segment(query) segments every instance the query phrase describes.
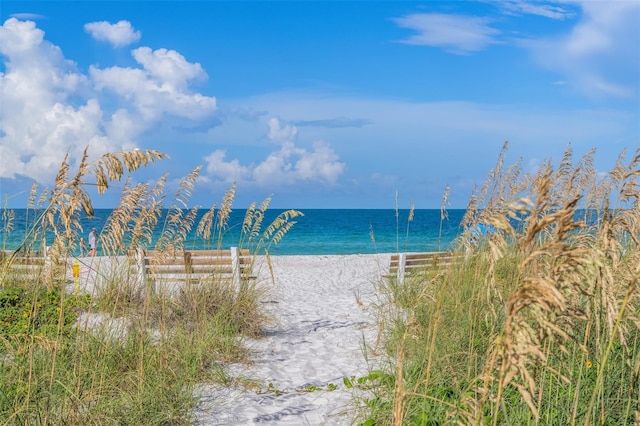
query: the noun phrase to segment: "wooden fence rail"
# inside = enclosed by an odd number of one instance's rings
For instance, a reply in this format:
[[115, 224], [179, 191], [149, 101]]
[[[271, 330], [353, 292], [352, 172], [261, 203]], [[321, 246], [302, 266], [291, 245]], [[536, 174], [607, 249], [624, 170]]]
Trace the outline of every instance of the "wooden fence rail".
[[159, 251], [139, 249], [129, 255], [130, 271], [138, 283], [147, 283], [152, 282], [156, 284], [165, 283], [179, 284], [184, 283], [199, 283], [209, 281], [230, 281], [239, 289], [243, 281], [257, 278], [253, 274], [253, 261], [249, 250], [233, 247], [228, 250]]
[[442, 272], [451, 265], [461, 263], [465, 257], [453, 252], [447, 251], [443, 252], [398, 253], [392, 254], [390, 260], [389, 277], [395, 277], [398, 283], [403, 282], [409, 276], [420, 273], [437, 272]]

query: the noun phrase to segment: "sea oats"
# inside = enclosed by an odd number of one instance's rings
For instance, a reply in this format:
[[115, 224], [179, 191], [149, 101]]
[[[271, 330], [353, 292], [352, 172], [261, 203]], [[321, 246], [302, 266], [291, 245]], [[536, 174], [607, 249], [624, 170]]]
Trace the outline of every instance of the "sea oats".
[[221, 206], [218, 212], [217, 223], [218, 230], [221, 231], [227, 227], [227, 223], [229, 219], [232, 209], [233, 202], [235, 198], [236, 182], [234, 182], [224, 195]]
[[253, 217], [253, 224], [249, 236], [249, 242], [252, 243], [256, 241], [259, 237], [261, 228], [265, 213], [269, 206], [271, 201], [271, 197], [267, 197], [261, 204], [254, 212]]
[[[201, 168], [199, 165], [180, 181], [178, 188], [174, 196], [172, 203], [169, 207], [162, 229], [161, 235], [155, 246], [157, 250], [163, 250], [169, 248], [183, 248], [186, 237], [192, 227], [196, 217], [195, 213], [187, 211], [186, 216], [184, 211], [192, 194], [192, 191], [199, 176]], [[197, 212], [198, 206], [193, 207]]]
[[263, 233], [257, 245], [258, 248], [265, 246], [267, 251], [270, 248], [271, 244], [278, 244], [280, 241], [296, 222], [291, 219], [304, 216], [302, 212], [296, 210], [290, 209], [279, 214], [267, 227]]
[[242, 225], [242, 235], [246, 235], [250, 234], [253, 222], [254, 222], [254, 214], [256, 207], [256, 203], [254, 202], [248, 206], [246, 210]]
[[44, 188], [40, 195], [36, 204], [36, 208], [43, 208], [46, 204], [50, 194], [50, 189], [48, 188]]
[[102, 195], [109, 187], [109, 181], [119, 181], [123, 175], [125, 171], [130, 172], [138, 170], [141, 166], [145, 166], [152, 163], [157, 160], [168, 158], [166, 154], [153, 150], [146, 150], [132, 149], [134, 150], [122, 151], [115, 153], [106, 153], [93, 164], [93, 174], [96, 176], [98, 193]]
[[35, 202], [38, 190], [38, 185], [36, 181], [35, 180], [32, 184], [29, 194], [28, 200], [27, 203], [27, 209], [30, 209], [35, 207]]
[[212, 233], [211, 233], [215, 216], [216, 208], [217, 204], [215, 202], [211, 207], [201, 218], [197, 226], [196, 231], [196, 235], [202, 237], [205, 242], [211, 242]]

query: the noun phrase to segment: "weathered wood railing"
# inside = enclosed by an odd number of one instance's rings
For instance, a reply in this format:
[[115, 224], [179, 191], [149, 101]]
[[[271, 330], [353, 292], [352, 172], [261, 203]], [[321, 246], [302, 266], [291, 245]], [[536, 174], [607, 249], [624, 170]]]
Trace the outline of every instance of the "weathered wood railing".
[[460, 254], [448, 251], [442, 252], [430, 252], [408, 253], [396, 253], [391, 255], [389, 272], [388, 276], [397, 279], [398, 282], [402, 282], [409, 276], [424, 273], [442, 272], [452, 265], [461, 263], [465, 258]]
[[52, 257], [46, 255], [40, 251], [0, 251], [0, 276], [3, 280], [7, 279], [24, 280], [34, 280], [44, 278], [51, 280], [56, 278], [61, 279], [65, 279], [65, 270], [66, 264], [60, 261], [56, 262]]
[[243, 281], [251, 280], [256, 278], [253, 274], [253, 261], [249, 250], [241, 250], [236, 247], [227, 250], [191, 250], [187, 251], [177, 250], [147, 251], [139, 249], [129, 255], [130, 271], [138, 283], [147, 283], [152, 282], [156, 284], [165, 283], [177, 284], [186, 283], [201, 283], [219, 281], [230, 281], [239, 289]]

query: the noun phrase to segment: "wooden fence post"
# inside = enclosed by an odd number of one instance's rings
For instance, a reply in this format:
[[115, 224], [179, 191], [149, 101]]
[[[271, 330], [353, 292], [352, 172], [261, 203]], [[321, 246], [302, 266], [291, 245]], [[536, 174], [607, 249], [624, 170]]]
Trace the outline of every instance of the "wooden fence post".
[[238, 292], [241, 288], [241, 271], [239, 251], [238, 247], [231, 247], [231, 256], [233, 275], [233, 282]]
[[399, 256], [398, 262], [397, 281], [398, 283], [402, 283], [404, 280], [405, 276], [406, 254], [407, 253], [400, 253]]
[[147, 277], [146, 276], [146, 270], [145, 251], [141, 246], [137, 246], [135, 254], [136, 268], [137, 271], [136, 276], [136, 282], [146, 290]]

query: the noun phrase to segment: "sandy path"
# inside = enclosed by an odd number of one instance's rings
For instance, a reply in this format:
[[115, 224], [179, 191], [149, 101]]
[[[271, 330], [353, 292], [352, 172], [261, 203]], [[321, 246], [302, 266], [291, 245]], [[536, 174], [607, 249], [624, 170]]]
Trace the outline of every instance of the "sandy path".
[[[363, 342], [370, 346], [375, 341], [377, 330], [374, 310], [369, 306], [375, 299], [375, 285], [389, 265], [389, 255], [341, 255], [337, 256], [273, 256], [272, 263], [275, 279], [274, 291], [265, 302], [265, 307], [273, 312], [277, 322], [267, 329], [264, 339], [247, 341], [253, 352], [253, 365], [231, 365], [230, 375], [262, 380], [262, 391], [250, 390], [240, 387], [222, 388], [204, 384], [196, 391], [199, 402], [196, 414], [198, 423], [204, 425], [233, 425], [256, 424], [291, 425], [350, 425], [353, 419], [352, 392], [343, 385], [343, 377], [366, 375], [369, 369], [363, 353]], [[270, 281], [268, 270], [264, 265], [260, 269], [260, 278]], [[299, 391], [310, 386], [323, 389], [311, 392]], [[336, 390], [327, 390], [331, 384], [338, 386]], [[272, 392], [267, 388], [272, 383]]]

